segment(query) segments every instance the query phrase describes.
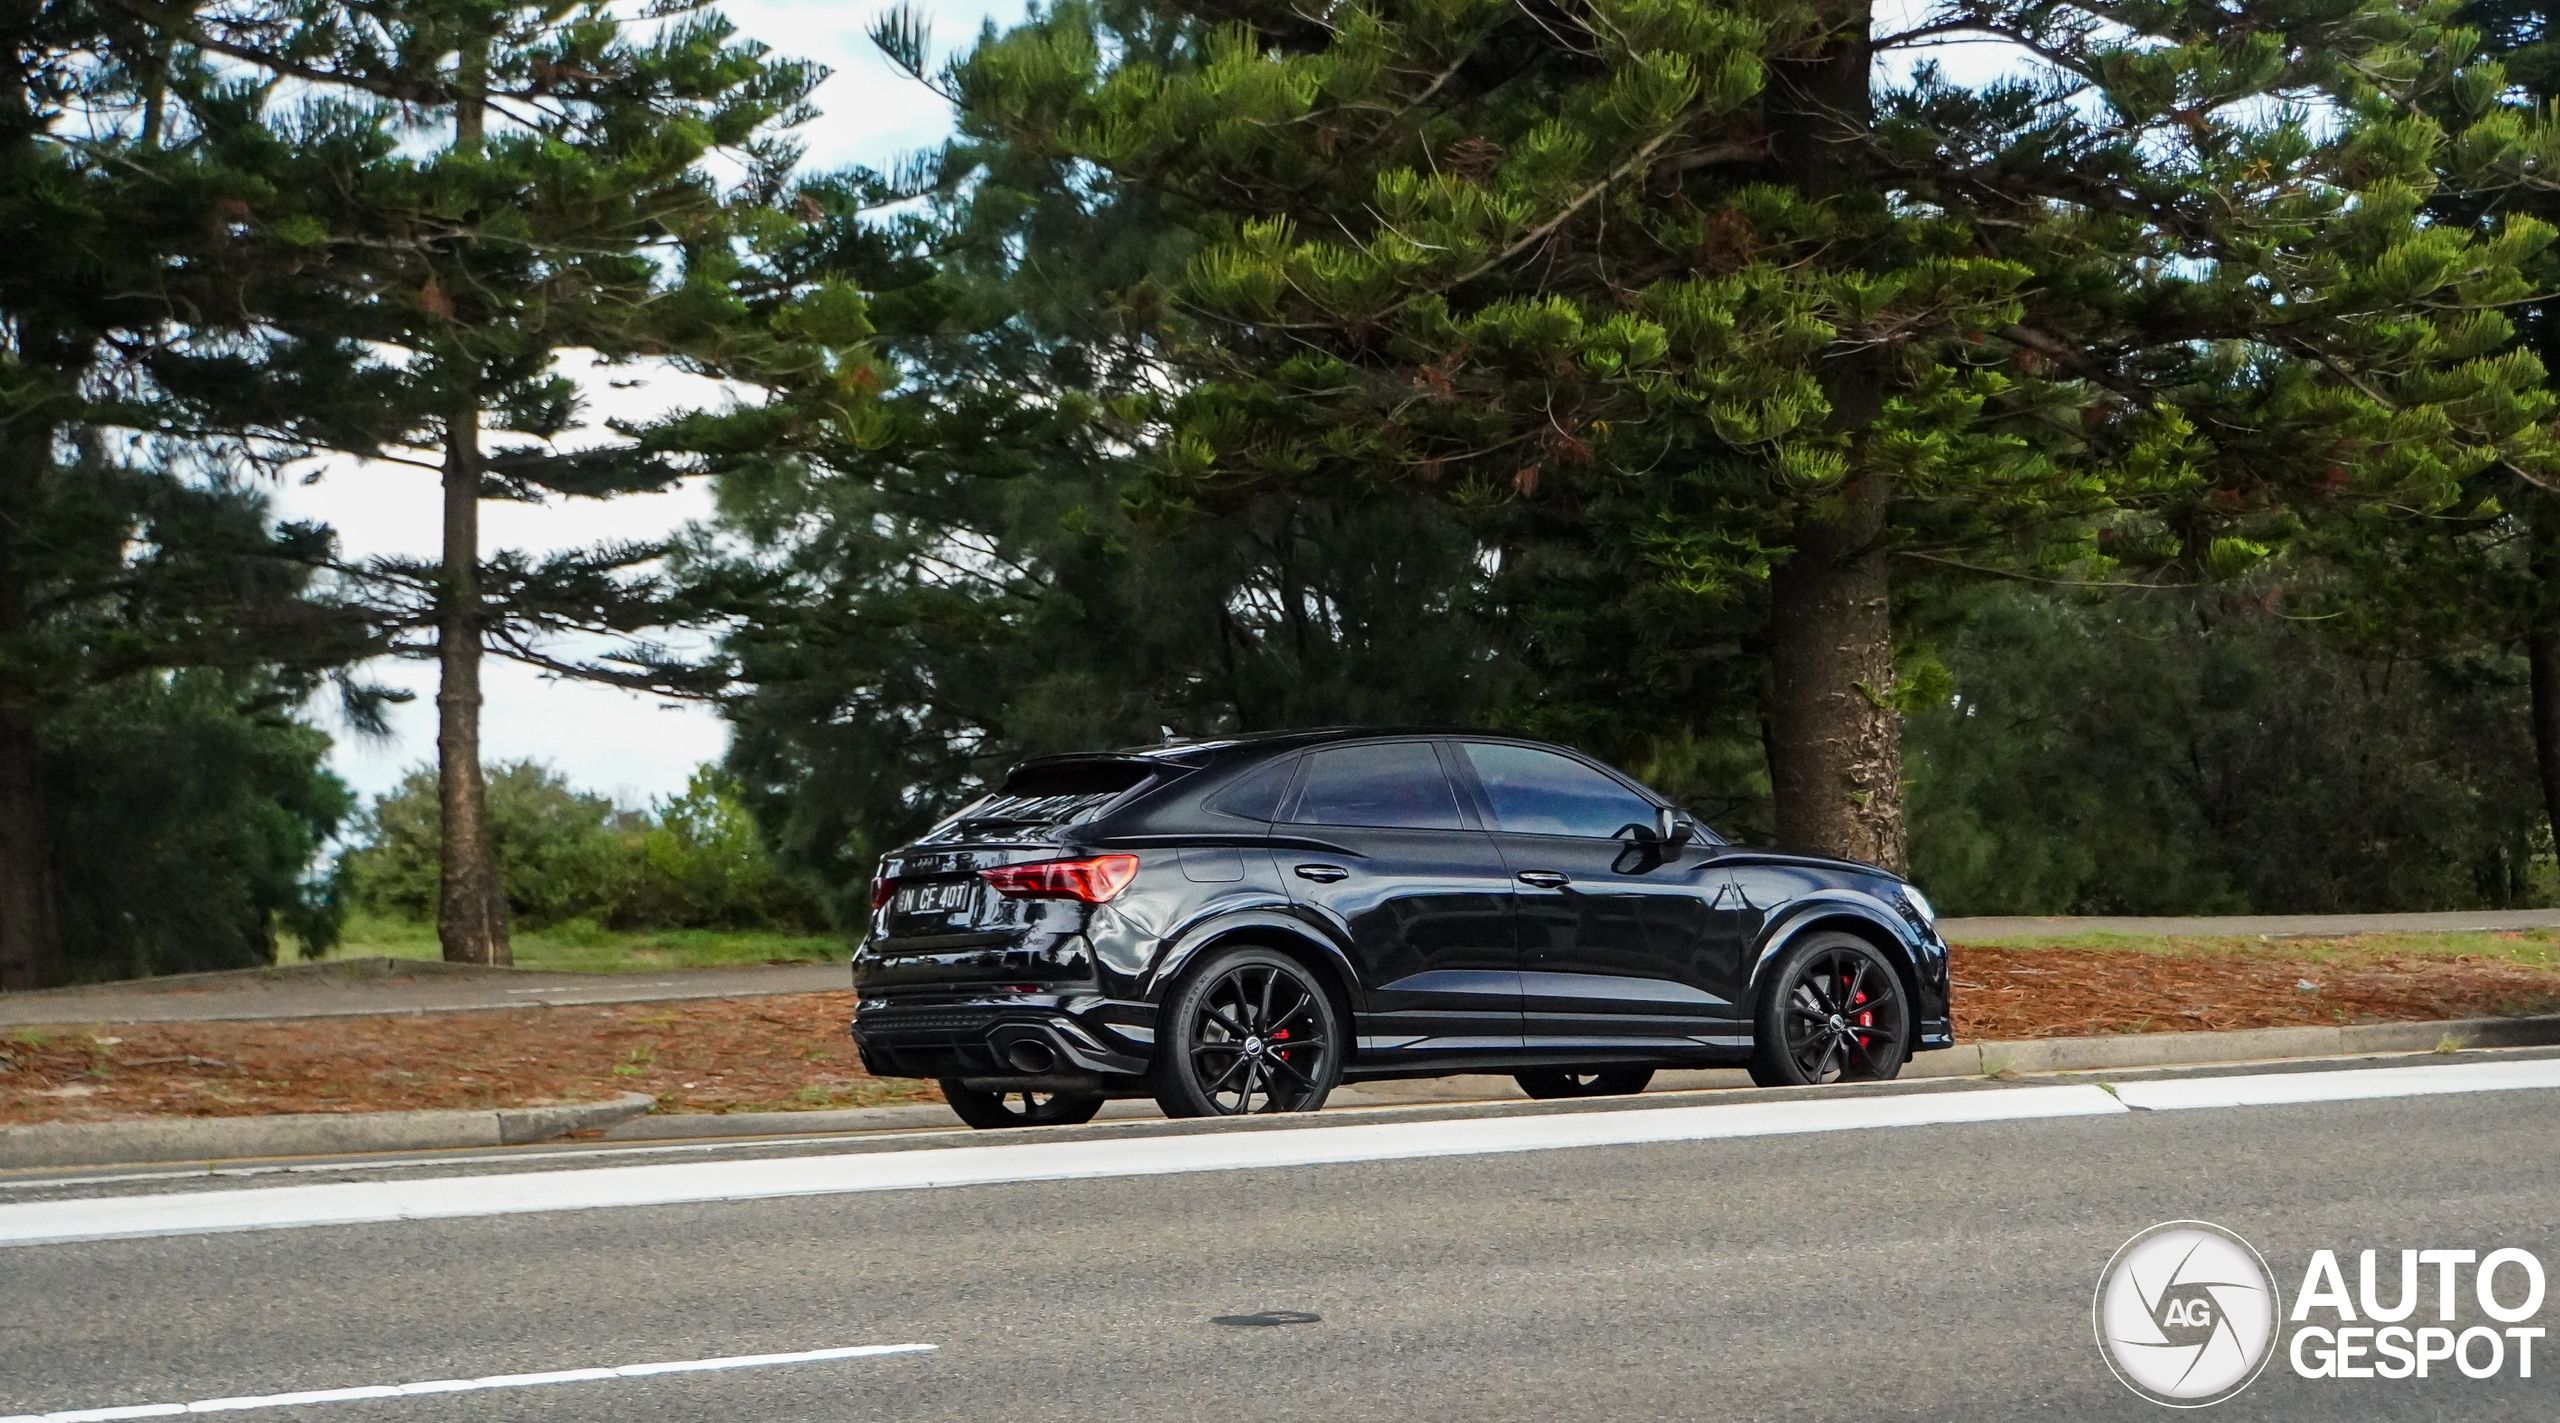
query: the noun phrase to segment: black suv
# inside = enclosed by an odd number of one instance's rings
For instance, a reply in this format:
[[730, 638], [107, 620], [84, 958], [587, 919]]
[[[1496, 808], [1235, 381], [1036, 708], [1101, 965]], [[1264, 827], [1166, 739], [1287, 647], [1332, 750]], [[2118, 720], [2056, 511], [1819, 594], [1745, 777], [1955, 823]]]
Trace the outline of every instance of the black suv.
[[1633, 780], [1566, 748], [1489, 734], [1324, 730], [1037, 760], [879, 866], [870, 929], [852, 967], [860, 1000], [852, 1033], [872, 1073], [937, 1079], [960, 1117], [976, 1127], [1085, 1122], [1107, 1097], [1153, 1096], [1172, 1117], [1313, 1110], [1339, 1082], [1501, 1070], [1539, 1098], [1638, 1092], [1659, 1068], [1740, 1065], [1766, 1085], [1892, 1078], [1913, 1051], [1951, 1046], [1947, 952], [1925, 898], [1898, 876], [1861, 863], [1731, 846]]

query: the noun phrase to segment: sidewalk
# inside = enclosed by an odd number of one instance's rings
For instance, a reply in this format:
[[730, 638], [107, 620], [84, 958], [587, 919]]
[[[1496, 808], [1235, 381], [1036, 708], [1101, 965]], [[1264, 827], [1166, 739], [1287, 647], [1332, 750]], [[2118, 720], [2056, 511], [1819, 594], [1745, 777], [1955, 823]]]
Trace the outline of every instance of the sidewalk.
[[2095, 934], [2201, 937], [2330, 937], [2390, 933], [2492, 932], [2560, 928], [2560, 909], [2460, 911], [2437, 913], [2162, 917], [2007, 916], [1941, 919], [1941, 934], [1956, 943], [1992, 939], [2060, 937]]
[[32, 992], [0, 993], [0, 1027], [104, 1023], [199, 1022], [391, 1015], [767, 996], [850, 990], [850, 968], [837, 962], [620, 973], [544, 972], [405, 959], [367, 958], [161, 978]]
[[[0, 1027], [102, 1023], [201, 1022], [432, 1013], [534, 1007], [557, 1004], [597, 1005], [832, 992], [851, 988], [849, 965], [812, 963], [630, 973], [571, 973], [447, 964], [431, 960], [368, 958], [170, 977], [36, 992], [0, 993]], [[2560, 928], [2560, 909], [2409, 914], [2195, 917], [1983, 917], [1942, 919], [1941, 932], [1955, 942], [2100, 934], [2211, 937], [2303, 937]]]

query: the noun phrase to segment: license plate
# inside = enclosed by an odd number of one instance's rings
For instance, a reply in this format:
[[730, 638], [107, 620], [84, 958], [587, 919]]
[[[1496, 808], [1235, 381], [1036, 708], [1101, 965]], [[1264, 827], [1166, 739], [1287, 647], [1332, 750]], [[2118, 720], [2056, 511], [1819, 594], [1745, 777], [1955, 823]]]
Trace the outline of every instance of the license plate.
[[902, 885], [893, 902], [893, 913], [903, 916], [967, 917], [974, 908], [979, 881], [974, 877]]

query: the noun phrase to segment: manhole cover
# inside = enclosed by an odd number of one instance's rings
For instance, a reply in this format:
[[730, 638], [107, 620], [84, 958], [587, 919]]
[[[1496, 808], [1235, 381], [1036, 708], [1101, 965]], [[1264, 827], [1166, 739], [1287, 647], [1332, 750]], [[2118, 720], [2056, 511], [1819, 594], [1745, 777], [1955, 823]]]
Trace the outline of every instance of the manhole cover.
[[1211, 1322], [1218, 1325], [1240, 1327], [1264, 1327], [1318, 1323], [1322, 1316], [1312, 1312], [1291, 1310], [1276, 1310], [1256, 1313], [1212, 1317]]

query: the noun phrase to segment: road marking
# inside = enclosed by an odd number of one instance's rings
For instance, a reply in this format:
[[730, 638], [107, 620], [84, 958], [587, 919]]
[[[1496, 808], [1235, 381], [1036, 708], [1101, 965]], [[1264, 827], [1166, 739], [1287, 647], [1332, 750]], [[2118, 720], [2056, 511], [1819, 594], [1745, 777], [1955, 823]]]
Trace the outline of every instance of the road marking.
[[2560, 1087], [2560, 1058], [2531, 1061], [2213, 1077], [2116, 1084], [2117, 1096], [2130, 1107], [2153, 1110], [2180, 1110], [2235, 1106], [2280, 1105]]
[[1911, 1126], [2123, 1113], [2127, 1108], [2096, 1086], [2072, 1085], [1293, 1129], [684, 1163], [173, 1193], [0, 1205], [0, 1246], [864, 1192], [1331, 1164]]
[[926, 1343], [843, 1347], [790, 1353], [737, 1356], [460, 1379], [453, 1379], [199, 1400], [187, 1403], [167, 1403], [80, 1409], [0, 1417], [0, 1423], [105, 1423], [116, 1420], [303, 1406], [314, 1404], [457, 1393], [698, 1372], [767, 1367], [934, 1351], [937, 1347]]
[[2296, 1103], [2560, 1087], [2560, 1059], [2521, 1062], [2253, 1075], [2114, 1085], [2064, 1085], [1516, 1116], [905, 1150], [436, 1177], [0, 1204], [0, 1247], [144, 1237], [1014, 1183], [1367, 1162], [1903, 1127], [2113, 1115], [2130, 1111]]

